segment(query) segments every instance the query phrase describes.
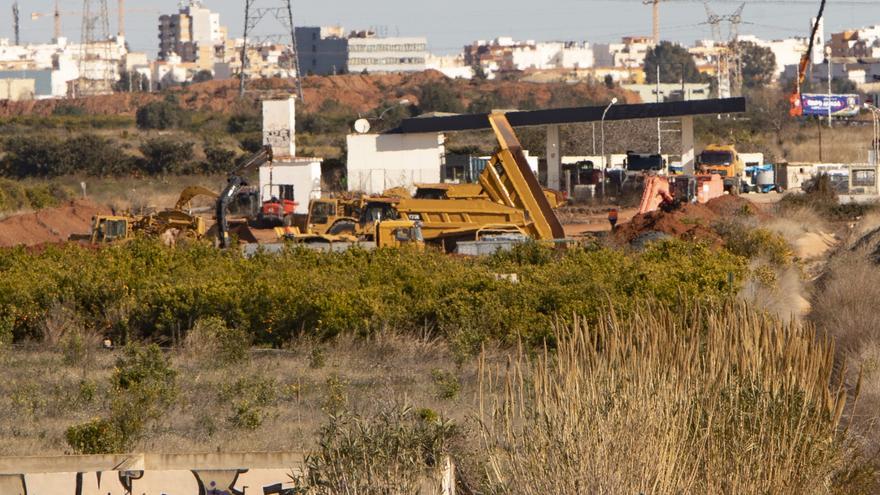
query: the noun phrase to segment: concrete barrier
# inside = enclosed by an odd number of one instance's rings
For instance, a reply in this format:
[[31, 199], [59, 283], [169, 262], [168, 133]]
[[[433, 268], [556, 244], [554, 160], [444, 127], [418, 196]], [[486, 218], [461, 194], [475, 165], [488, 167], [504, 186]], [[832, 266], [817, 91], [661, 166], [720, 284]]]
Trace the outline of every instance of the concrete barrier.
[[[304, 468], [304, 457], [302, 453], [272, 452], [268, 453], [145, 454], [19, 457], [0, 458], [0, 495], [51, 495], [62, 494], [85, 495], [292, 495], [291, 477], [301, 474]], [[426, 480], [420, 493], [427, 495], [454, 495], [454, 466], [448, 459], [444, 467], [435, 478]]]

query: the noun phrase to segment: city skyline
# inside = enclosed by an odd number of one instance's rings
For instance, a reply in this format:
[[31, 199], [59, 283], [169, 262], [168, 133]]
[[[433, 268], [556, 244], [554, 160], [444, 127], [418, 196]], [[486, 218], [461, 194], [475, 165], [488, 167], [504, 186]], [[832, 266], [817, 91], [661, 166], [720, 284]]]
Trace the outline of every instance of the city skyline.
[[[486, 0], [475, 6], [460, 0], [450, 0], [442, 4], [420, 4], [416, 10], [409, 1], [386, 0], [380, 9], [366, 1], [338, 0], [332, 10], [323, 5], [294, 3], [294, 15], [298, 26], [341, 25], [348, 29], [385, 28], [388, 35], [427, 36], [429, 52], [440, 54], [459, 53], [464, 45], [474, 40], [508, 36], [519, 39], [588, 41], [594, 43], [614, 42], [624, 36], [649, 36], [651, 31], [651, 9], [637, 0], [558, 0], [550, 7], [536, 13], [534, 8], [493, 0]], [[746, 2], [740, 32], [768, 39], [806, 37], [810, 17], [814, 16], [819, 2], [796, 0], [795, 3]], [[687, 44], [712, 37], [709, 26], [704, 24], [705, 12], [701, 2], [672, 2], [661, 4], [661, 39]], [[128, 13], [126, 25], [127, 40], [134, 51], [146, 51], [152, 56], [158, 51], [157, 30], [159, 13], [175, 13], [178, 5], [177, 0], [157, 0], [148, 7], [156, 12]], [[826, 9], [826, 36], [833, 32], [880, 23], [880, 10], [861, 0], [850, 0], [836, 4], [830, 2]], [[21, 9], [22, 41], [26, 43], [49, 42], [52, 36], [52, 16], [31, 20], [31, 12], [51, 13], [55, 0], [31, 0]], [[203, 5], [221, 14], [221, 24], [228, 26], [231, 37], [241, 37], [243, 23], [243, 4], [226, 0], [203, 0]], [[79, 40], [81, 18], [68, 13], [62, 17], [63, 35], [74, 41]], [[11, 0], [3, 1], [6, 22], [0, 22], [0, 37], [12, 38]], [[715, 13], [724, 14], [736, 9], [738, 2], [716, 0], [710, 4]], [[82, 2], [78, 0], [60, 0], [62, 12], [80, 11]], [[116, 33], [116, 1], [109, 0], [111, 33]], [[128, 1], [128, 9], [144, 9], [143, 3]], [[613, 12], [614, 21], [595, 14]]]

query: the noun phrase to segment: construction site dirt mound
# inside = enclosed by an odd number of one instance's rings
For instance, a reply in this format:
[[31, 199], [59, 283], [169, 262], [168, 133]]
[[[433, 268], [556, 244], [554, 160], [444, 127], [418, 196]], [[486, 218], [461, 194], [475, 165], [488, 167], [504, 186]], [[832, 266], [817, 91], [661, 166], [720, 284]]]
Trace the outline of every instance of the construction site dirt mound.
[[87, 200], [74, 200], [60, 207], [44, 209], [39, 211], [11, 216], [0, 221], [0, 246], [7, 247], [22, 245], [31, 246], [53, 243], [65, 242], [71, 234], [77, 233], [81, 234], [88, 233], [91, 227], [91, 219], [94, 215], [110, 213], [109, 209]]
[[[442, 83], [450, 88], [465, 109], [474, 99], [487, 95], [496, 95], [499, 101], [527, 102], [531, 107], [544, 108], [584, 105], [591, 101], [605, 101], [616, 95], [627, 103], [640, 102], [637, 93], [610, 89], [600, 84], [539, 83], [516, 81], [448, 79], [438, 71], [429, 70], [410, 74], [350, 74], [331, 76], [308, 76], [303, 78], [303, 110], [310, 113], [320, 111], [327, 101], [338, 103], [357, 112], [367, 112], [396, 101], [407, 100], [417, 105], [422, 86], [431, 83]], [[0, 117], [11, 117], [23, 115], [51, 116], [59, 106], [79, 108], [88, 115], [120, 115], [133, 116], [139, 107], [154, 101], [161, 101], [171, 94], [181, 107], [189, 110], [217, 112], [231, 114], [243, 107], [239, 103], [239, 82], [233, 79], [224, 79], [193, 84], [161, 93], [121, 93], [72, 99], [57, 99], [16, 102], [0, 100]], [[294, 94], [295, 89], [290, 79], [275, 78], [249, 81], [244, 107], [253, 107], [252, 101], [273, 98], [285, 98]], [[560, 100], [562, 94], [566, 95], [566, 101]]]
[[634, 216], [631, 221], [621, 225], [616, 229], [615, 238], [620, 242], [629, 244], [648, 234], [661, 233], [675, 238], [701, 241], [720, 246], [723, 242], [720, 236], [713, 230], [712, 225], [719, 216], [706, 205], [698, 204], [688, 204], [671, 211], [659, 210]]
[[742, 196], [723, 195], [713, 199], [706, 203], [706, 207], [720, 217], [743, 216], [755, 216], [762, 219], [770, 217], [766, 212], [750, 201]]

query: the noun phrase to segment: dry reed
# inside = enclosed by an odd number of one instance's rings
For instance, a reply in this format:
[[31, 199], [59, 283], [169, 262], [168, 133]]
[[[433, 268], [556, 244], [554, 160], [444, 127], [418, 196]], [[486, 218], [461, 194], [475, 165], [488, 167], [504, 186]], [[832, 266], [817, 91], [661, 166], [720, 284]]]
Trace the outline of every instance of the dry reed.
[[483, 369], [480, 399], [483, 445], [487, 453], [486, 476], [493, 491], [518, 494], [581, 493], [828, 493], [848, 454], [845, 430], [840, 425], [847, 395], [842, 383], [832, 384], [834, 364], [833, 342], [816, 336], [812, 328], [794, 323], [786, 324], [758, 314], [739, 304], [717, 310], [700, 308], [672, 309], [644, 307], [625, 319], [610, 311], [594, 326], [583, 320], [556, 329], [557, 347], [531, 358], [522, 352], [504, 371]]

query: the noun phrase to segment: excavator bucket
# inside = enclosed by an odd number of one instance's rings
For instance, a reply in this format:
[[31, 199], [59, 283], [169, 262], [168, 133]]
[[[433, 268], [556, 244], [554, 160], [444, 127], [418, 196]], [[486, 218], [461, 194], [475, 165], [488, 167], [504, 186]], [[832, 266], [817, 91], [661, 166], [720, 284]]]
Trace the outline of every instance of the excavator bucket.
[[500, 150], [490, 162], [480, 179], [480, 183], [493, 201], [525, 210], [533, 224], [535, 237], [542, 240], [561, 239], [565, 237], [564, 229], [553, 211], [552, 207], [536, 177], [529, 166], [521, 145], [512, 127], [503, 113], [493, 113], [488, 117], [500, 146]]
[[191, 186], [186, 188], [182, 191], [174, 209], [177, 210], [183, 210], [190, 201], [196, 197], [204, 195], [215, 199], [219, 196], [216, 192], [200, 186]]

